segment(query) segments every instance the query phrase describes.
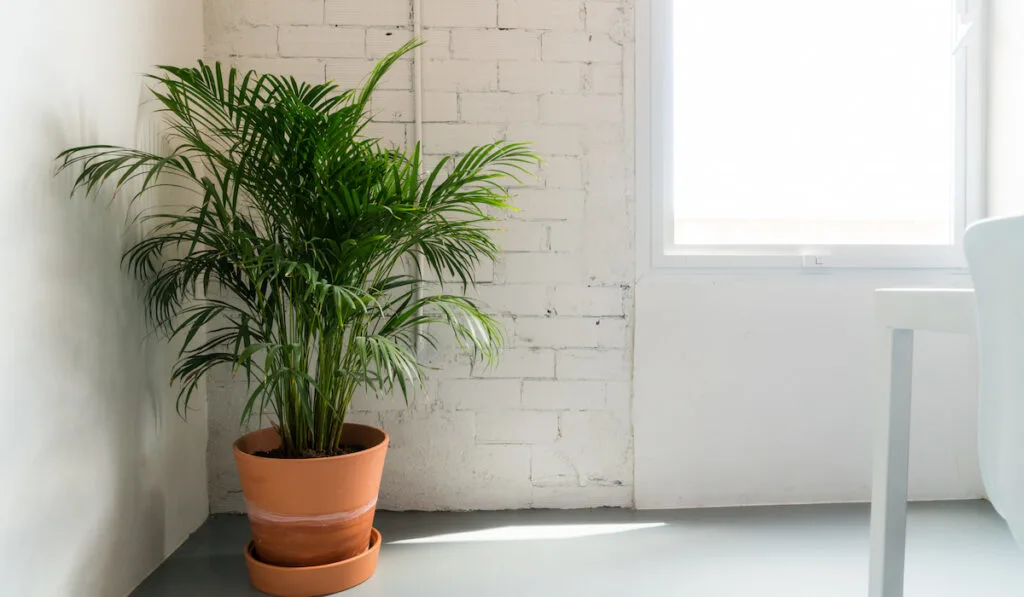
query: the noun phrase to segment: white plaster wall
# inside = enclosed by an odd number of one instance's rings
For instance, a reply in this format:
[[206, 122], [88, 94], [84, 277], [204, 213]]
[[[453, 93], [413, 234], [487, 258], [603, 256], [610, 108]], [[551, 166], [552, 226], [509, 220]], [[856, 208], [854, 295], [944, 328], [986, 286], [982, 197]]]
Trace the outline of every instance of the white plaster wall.
[[201, 403], [187, 426], [174, 415], [173, 394], [167, 387], [169, 356], [163, 342], [148, 340], [136, 287], [118, 267], [125, 223], [123, 211], [116, 205], [68, 199], [68, 179], [53, 179], [54, 156], [68, 146], [98, 142], [132, 144], [136, 141], [143, 73], [157, 63], [189, 63], [200, 56], [202, 45], [201, 0], [50, 0], [43, 2], [3, 2], [0, 12], [5, 28], [0, 45], [5, 82], [0, 99], [0, 252], [3, 257], [0, 370], [5, 385], [0, 400], [6, 440], [0, 454], [0, 595], [109, 597], [127, 594], [204, 520], [208, 511], [205, 477], [206, 407]]
[[[636, 506], [642, 509], [767, 504], [867, 501], [870, 497], [875, 401], [885, 385], [879, 378], [880, 333], [873, 321], [873, 290], [878, 287], [970, 285], [967, 277], [915, 273], [846, 272], [832, 275], [782, 274], [643, 276], [637, 286], [634, 421], [636, 440]], [[971, 337], [922, 333], [916, 345], [910, 478], [911, 499], [977, 498], [983, 495], [977, 461], [976, 349]]]
[[[382, 488], [381, 507], [392, 509], [489, 509], [539, 507], [631, 506], [633, 502], [630, 400], [633, 256], [631, 105], [632, 5], [631, 0], [424, 0], [425, 151], [431, 161], [496, 138], [533, 141], [546, 161], [538, 179], [519, 191], [518, 212], [510, 216], [500, 240], [507, 252], [496, 264], [481, 269], [479, 295], [505, 319], [512, 343], [494, 372], [472, 371], [448, 350], [430, 357], [439, 368], [425, 392], [406, 410], [399, 400], [362, 400], [354, 417], [384, 427], [393, 437]], [[333, 79], [347, 87], [357, 83], [375, 60], [411, 37], [410, 0], [232, 0], [206, 3], [207, 57], [315, 81]], [[223, 372], [211, 385], [209, 469], [213, 511], [237, 511], [243, 508], [229, 445], [240, 433], [237, 419], [246, 389]], [[387, 78], [374, 103], [378, 121], [373, 132], [402, 145], [413, 139], [412, 68], [406, 60]]]

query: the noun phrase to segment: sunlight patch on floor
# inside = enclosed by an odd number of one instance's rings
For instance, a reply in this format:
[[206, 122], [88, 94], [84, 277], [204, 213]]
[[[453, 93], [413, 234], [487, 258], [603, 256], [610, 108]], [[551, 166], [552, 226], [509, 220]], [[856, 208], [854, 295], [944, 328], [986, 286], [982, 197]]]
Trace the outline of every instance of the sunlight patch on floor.
[[509, 526], [457, 533], [437, 535], [413, 539], [394, 541], [389, 544], [417, 544], [504, 541], [553, 540], [614, 534], [665, 526], [666, 522], [656, 523], [608, 524], [539, 525]]

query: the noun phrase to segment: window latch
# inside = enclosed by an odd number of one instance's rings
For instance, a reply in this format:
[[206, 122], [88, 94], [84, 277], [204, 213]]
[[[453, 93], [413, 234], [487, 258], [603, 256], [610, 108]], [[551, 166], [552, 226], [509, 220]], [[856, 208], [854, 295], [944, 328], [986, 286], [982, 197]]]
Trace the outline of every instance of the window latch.
[[955, 39], [952, 55], [957, 55], [967, 44], [972, 31], [974, 28], [974, 22], [970, 20], [967, 16], [961, 13], [958, 16], [956, 24]]
[[826, 259], [825, 255], [816, 255], [804, 254], [802, 257], [802, 266], [807, 268], [824, 267], [826, 264]]

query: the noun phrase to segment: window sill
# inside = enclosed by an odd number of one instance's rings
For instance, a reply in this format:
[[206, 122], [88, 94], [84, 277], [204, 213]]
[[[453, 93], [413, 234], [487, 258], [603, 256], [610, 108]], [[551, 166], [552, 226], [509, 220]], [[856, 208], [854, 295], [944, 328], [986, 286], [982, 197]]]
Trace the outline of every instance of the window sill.
[[949, 250], [920, 251], [916, 254], [886, 255], [870, 251], [859, 254], [842, 255], [828, 254], [731, 254], [700, 252], [670, 252], [652, 254], [651, 267], [656, 270], [688, 272], [778, 272], [782, 271], [809, 274], [855, 271], [932, 271], [950, 273], [967, 273], [967, 264], [959, 250], [950, 248]]

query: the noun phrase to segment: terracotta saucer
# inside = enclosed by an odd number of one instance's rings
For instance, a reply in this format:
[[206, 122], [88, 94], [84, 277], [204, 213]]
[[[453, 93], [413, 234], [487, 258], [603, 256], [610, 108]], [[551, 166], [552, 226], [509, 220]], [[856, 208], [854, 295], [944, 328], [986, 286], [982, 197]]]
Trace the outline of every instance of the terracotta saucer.
[[372, 528], [369, 548], [364, 552], [349, 559], [326, 565], [306, 567], [281, 567], [260, 562], [254, 555], [252, 541], [245, 547], [245, 557], [252, 585], [259, 590], [278, 597], [318, 597], [343, 591], [362, 583], [372, 576], [376, 568], [382, 539], [379, 530]]

